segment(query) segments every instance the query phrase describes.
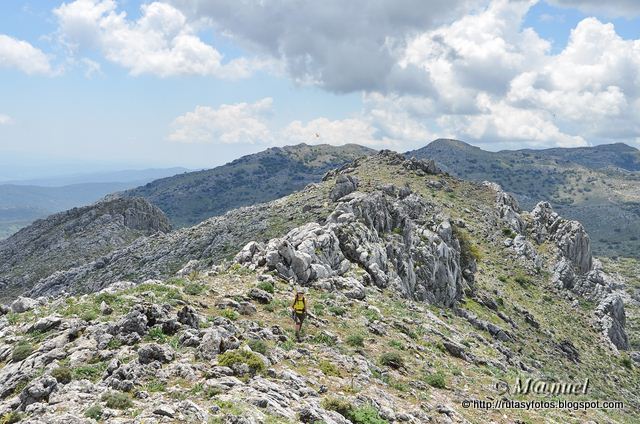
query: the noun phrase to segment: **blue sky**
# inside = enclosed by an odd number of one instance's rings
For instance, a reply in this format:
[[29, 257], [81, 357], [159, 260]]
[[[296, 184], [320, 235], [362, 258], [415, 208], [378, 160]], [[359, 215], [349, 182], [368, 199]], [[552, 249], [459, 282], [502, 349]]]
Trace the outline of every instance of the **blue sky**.
[[281, 2], [268, 8], [251, 2], [176, 0], [154, 2], [103, 0], [1, 2], [0, 11], [0, 179], [14, 179], [42, 174], [103, 169], [161, 166], [211, 167], [268, 147], [304, 142], [340, 144], [351, 142], [402, 151], [417, 148], [438, 137], [455, 137], [488, 149], [573, 146], [620, 142], [637, 145], [640, 139], [640, 7], [637, 2], [621, 0], [609, 2], [557, 0], [552, 3], [521, 0], [402, 2], [354, 0], [348, 8], [341, 2]]

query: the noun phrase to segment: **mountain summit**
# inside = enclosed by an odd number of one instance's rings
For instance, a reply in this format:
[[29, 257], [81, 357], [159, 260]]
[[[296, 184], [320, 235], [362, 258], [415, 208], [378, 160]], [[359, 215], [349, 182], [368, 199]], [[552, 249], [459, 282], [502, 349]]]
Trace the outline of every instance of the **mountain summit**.
[[354, 144], [348, 144], [343, 146], [298, 144], [294, 146], [274, 147], [258, 153], [242, 157], [227, 164], [212, 169], [186, 173], [157, 180], [143, 186], [122, 192], [116, 195], [122, 197], [143, 197], [158, 207], [167, 215], [174, 226], [183, 227], [199, 223], [213, 216], [221, 215], [232, 209], [273, 200], [301, 189], [308, 184], [317, 181], [329, 170], [359, 157], [372, 154], [374, 150]]

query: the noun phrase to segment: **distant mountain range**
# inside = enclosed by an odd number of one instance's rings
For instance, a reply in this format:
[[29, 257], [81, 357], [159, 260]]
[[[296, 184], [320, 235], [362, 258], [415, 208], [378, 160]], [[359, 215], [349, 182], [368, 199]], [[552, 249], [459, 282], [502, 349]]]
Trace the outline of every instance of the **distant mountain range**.
[[197, 224], [210, 217], [223, 214], [232, 209], [277, 199], [300, 189], [310, 183], [318, 182], [326, 172], [359, 157], [372, 154], [376, 151], [353, 143], [342, 146], [300, 144], [293, 146], [270, 148], [264, 151], [242, 157], [222, 166], [207, 170], [186, 173], [157, 180], [140, 187], [117, 194], [113, 197], [144, 197], [163, 211], [175, 227], [183, 227]]
[[90, 204], [102, 198], [107, 194], [124, 190], [144, 184], [155, 179], [178, 174], [188, 170], [184, 168], [169, 168], [165, 169], [127, 170], [123, 171], [67, 175], [28, 180], [17, 180], [10, 183], [0, 184], [0, 239], [7, 237], [37, 219], [42, 218], [54, 213]]
[[638, 256], [640, 232], [640, 151], [625, 144], [613, 144], [590, 147], [489, 152], [458, 140], [438, 139], [423, 148], [405, 153], [408, 157], [432, 158], [444, 169], [457, 177], [478, 181], [488, 180], [498, 182], [505, 190], [514, 193], [523, 208], [530, 209], [540, 200], [548, 201], [565, 216], [583, 222], [593, 240], [595, 253], [604, 256]]

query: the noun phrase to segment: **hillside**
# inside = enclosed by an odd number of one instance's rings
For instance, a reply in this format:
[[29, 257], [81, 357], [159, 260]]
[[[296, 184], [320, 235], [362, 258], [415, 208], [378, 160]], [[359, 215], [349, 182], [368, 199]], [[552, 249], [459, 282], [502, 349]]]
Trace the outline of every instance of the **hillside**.
[[212, 169], [182, 174], [154, 181], [143, 186], [117, 194], [123, 197], [143, 197], [161, 209], [169, 218], [175, 227], [183, 227], [193, 225], [213, 216], [221, 215], [232, 209], [273, 200], [301, 189], [308, 184], [319, 180], [329, 170], [361, 156], [372, 154], [373, 150], [357, 145], [347, 145], [341, 146], [300, 144], [295, 146], [277, 147], [240, 158], [229, 163]]
[[[638, 307], [628, 297], [627, 276], [632, 265], [607, 260], [603, 265], [591, 255], [591, 240], [580, 223], [562, 218], [546, 203], [540, 203], [530, 212], [521, 211], [514, 199], [495, 185], [467, 182], [439, 172], [434, 163], [410, 160], [386, 151], [355, 161], [328, 174], [323, 181], [272, 202], [232, 211], [191, 228], [140, 238], [128, 247], [41, 281], [29, 296], [12, 302], [0, 319], [0, 418], [52, 423], [89, 421], [134, 422], [388, 424], [393, 423], [462, 422], [635, 422], [640, 404], [640, 355], [637, 335], [625, 332], [638, 326], [625, 315], [625, 306]], [[581, 384], [590, 381], [586, 394], [513, 394], [517, 377]], [[623, 401], [625, 407], [508, 409], [494, 402], [523, 401]], [[289, 308], [294, 287], [306, 287], [309, 313], [300, 342], [295, 342]], [[474, 408], [463, 402], [477, 400], [493, 402], [493, 406]], [[512, 391], [501, 391], [506, 382]]]
[[584, 224], [593, 239], [595, 253], [600, 256], [614, 256], [639, 257], [640, 245], [640, 151], [624, 144], [616, 144], [579, 148], [560, 148], [541, 150], [527, 150], [487, 152], [458, 140], [439, 139], [420, 149], [406, 153], [407, 157], [433, 158], [447, 171], [458, 177], [478, 181], [490, 180], [499, 183], [505, 190], [514, 194], [524, 208], [530, 209], [540, 200], [549, 201], [553, 207], [569, 218], [578, 220]]
[[169, 231], [171, 227], [168, 221], [161, 211], [144, 200], [135, 198], [101, 202], [81, 208], [74, 208], [37, 221], [5, 240], [0, 240], [0, 299], [5, 301], [29, 289], [39, 280], [57, 271], [80, 265], [129, 244], [140, 236]]
[[0, 184], [0, 240], [7, 237], [36, 220], [52, 214], [73, 208], [88, 205], [99, 200], [108, 194], [136, 187], [156, 179], [174, 175], [186, 171], [183, 167], [162, 169], [129, 170], [110, 172], [80, 174], [57, 176], [38, 179], [7, 182]]

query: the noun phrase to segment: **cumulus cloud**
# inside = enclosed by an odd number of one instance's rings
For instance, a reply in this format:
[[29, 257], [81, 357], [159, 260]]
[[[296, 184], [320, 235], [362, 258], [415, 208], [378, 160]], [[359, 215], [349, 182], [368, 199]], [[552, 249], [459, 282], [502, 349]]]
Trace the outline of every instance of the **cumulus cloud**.
[[572, 31], [567, 46], [558, 54], [550, 54], [550, 44], [529, 28], [521, 28], [524, 17], [535, 1], [517, 1], [495, 0], [484, 10], [415, 36], [407, 45], [401, 64], [409, 63], [423, 69], [435, 94], [426, 101], [417, 96], [378, 94], [365, 96], [365, 104], [379, 111], [396, 111], [403, 119], [382, 118], [381, 122], [405, 122], [404, 127], [410, 127], [409, 121], [441, 136], [456, 137], [487, 144], [515, 147], [575, 146], [614, 141], [632, 142], [640, 136], [640, 125], [637, 120], [640, 113], [640, 40], [625, 40], [616, 34], [614, 26], [592, 18], [583, 19]]
[[0, 125], [4, 125], [11, 124], [13, 121], [11, 117], [7, 115], [3, 114], [0, 114]]
[[619, 16], [623, 17], [636, 16], [640, 16], [640, 3], [636, 0], [609, 0], [605, 1], [599, 0], [546, 0], [550, 3], [558, 6], [565, 7], [576, 8], [586, 13], [603, 13], [609, 16]]
[[181, 11], [166, 3], [156, 2], [141, 5], [141, 16], [136, 20], [129, 19], [125, 12], [118, 11], [115, 0], [76, 0], [70, 3], [65, 3], [54, 10], [59, 26], [58, 32], [61, 40], [72, 52], [94, 49], [100, 50], [106, 59], [129, 70], [132, 75], [152, 74], [164, 77], [179, 75], [209, 75], [224, 78], [239, 78], [248, 76], [260, 63], [243, 58], [235, 59], [225, 63], [220, 52], [199, 38], [194, 27]]
[[225, 144], [242, 143], [267, 143], [272, 141], [272, 135], [265, 117], [271, 112], [272, 98], [265, 98], [254, 103], [223, 104], [216, 109], [206, 106], [197, 106], [193, 112], [189, 112], [175, 119], [172, 125], [172, 130], [168, 138], [172, 141], [184, 143], [221, 143]]
[[46, 54], [26, 41], [18, 40], [7, 35], [0, 34], [0, 67], [17, 69], [27, 74], [32, 75], [36, 74], [45, 75], [50, 75], [54, 73], [49, 59]]
[[173, 4], [189, 16], [209, 19], [219, 31], [229, 35], [255, 51], [266, 53], [283, 62], [287, 73], [299, 83], [314, 84], [334, 92], [369, 91], [389, 91], [430, 93], [429, 79], [411, 65], [399, 66], [398, 59], [408, 36], [465, 13], [482, 2], [467, 0], [435, 0], [427, 2], [420, 0], [351, 0], [347, 2], [341, 0], [303, 1], [286, 0], [275, 2], [265, 2], [261, 0], [220, 0], [215, 2], [204, 0], [170, 0]]

